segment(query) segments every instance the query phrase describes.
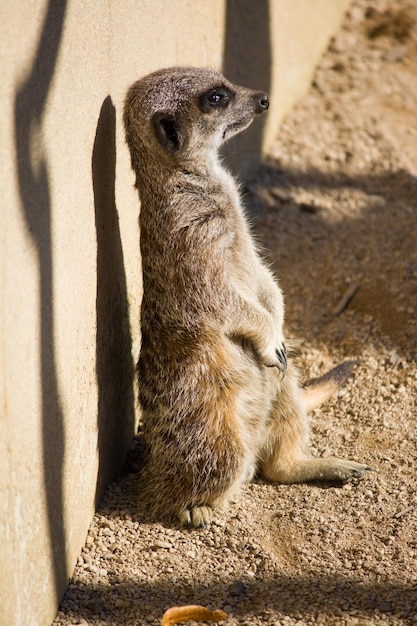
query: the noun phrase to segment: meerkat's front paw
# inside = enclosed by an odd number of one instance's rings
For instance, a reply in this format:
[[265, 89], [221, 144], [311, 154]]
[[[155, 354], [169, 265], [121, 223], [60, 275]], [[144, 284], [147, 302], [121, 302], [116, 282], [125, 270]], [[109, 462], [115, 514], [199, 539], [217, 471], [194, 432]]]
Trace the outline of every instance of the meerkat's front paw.
[[285, 344], [283, 342], [279, 342], [279, 347], [270, 348], [268, 351], [264, 351], [262, 355], [261, 353], [261, 358], [264, 365], [268, 367], [275, 367], [284, 375], [287, 368], [287, 352]]
[[278, 358], [279, 363], [276, 366], [282, 374], [284, 374], [287, 368], [288, 363], [287, 358], [287, 351], [286, 347], [284, 343], [282, 343], [280, 348], [276, 348], [275, 351]]

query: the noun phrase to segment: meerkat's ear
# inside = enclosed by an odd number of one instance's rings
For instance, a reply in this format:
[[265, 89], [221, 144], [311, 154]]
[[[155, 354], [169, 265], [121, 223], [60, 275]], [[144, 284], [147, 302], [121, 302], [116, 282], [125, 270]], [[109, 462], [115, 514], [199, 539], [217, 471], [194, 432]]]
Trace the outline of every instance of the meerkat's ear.
[[174, 115], [164, 112], [158, 112], [153, 117], [153, 125], [156, 137], [161, 146], [170, 154], [175, 154], [181, 151], [184, 144], [184, 137], [181, 132], [180, 125]]

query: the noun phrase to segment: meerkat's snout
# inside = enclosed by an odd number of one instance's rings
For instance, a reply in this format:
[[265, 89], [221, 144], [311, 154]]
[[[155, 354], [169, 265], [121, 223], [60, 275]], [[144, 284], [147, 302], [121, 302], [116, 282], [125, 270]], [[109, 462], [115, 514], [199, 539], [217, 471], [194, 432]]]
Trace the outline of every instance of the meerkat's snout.
[[234, 86], [233, 96], [229, 98], [227, 104], [224, 104], [224, 129], [222, 135], [223, 142], [246, 129], [252, 122], [255, 117], [267, 111], [269, 107], [269, 98], [266, 93], [257, 91], [250, 90], [236, 86]]

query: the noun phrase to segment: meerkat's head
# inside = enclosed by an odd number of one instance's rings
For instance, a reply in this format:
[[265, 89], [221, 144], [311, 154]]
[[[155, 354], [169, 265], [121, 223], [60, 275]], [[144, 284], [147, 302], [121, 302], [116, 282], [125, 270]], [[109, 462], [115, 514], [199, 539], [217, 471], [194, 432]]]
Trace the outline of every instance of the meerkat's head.
[[188, 162], [202, 162], [219, 149], [223, 142], [248, 127], [256, 115], [265, 112], [269, 106], [268, 96], [264, 93], [234, 85], [213, 69], [198, 68], [174, 67], [155, 72], [134, 83], [129, 90], [125, 101], [124, 120], [127, 140], [131, 154], [133, 167], [137, 175], [149, 165], [155, 170], [155, 165], [177, 168]]

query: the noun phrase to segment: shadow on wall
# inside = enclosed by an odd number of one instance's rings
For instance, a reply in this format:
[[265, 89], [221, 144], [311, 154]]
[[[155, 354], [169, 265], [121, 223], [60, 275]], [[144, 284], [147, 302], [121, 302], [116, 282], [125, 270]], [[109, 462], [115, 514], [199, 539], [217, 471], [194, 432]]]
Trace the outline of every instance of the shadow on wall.
[[[55, 586], [55, 598], [58, 603], [66, 589], [68, 573], [66, 547], [67, 534], [64, 522], [63, 465], [65, 450], [65, 435], [64, 418], [57, 379], [53, 300], [54, 271], [52, 249], [52, 206], [47, 161], [45, 157], [34, 167], [31, 156], [40, 135], [33, 130], [42, 127], [46, 103], [56, 67], [66, 14], [66, 2], [49, 1], [37, 50], [28, 76], [16, 91], [14, 109], [15, 139], [19, 190], [23, 215], [36, 248], [39, 280], [39, 301], [40, 335], [39, 343], [42, 409], [42, 434], [44, 483]], [[98, 121], [92, 157], [92, 171], [97, 239], [97, 285], [96, 308], [97, 319], [96, 364], [98, 391], [98, 442], [99, 464], [95, 501], [97, 507], [106, 484], [124, 467], [125, 459], [121, 452], [125, 451], [134, 434], [133, 370], [127, 296], [122, 247], [115, 200], [115, 166], [116, 162], [115, 109], [109, 96], [103, 103]]]
[[58, 56], [66, 9], [66, 1], [58, 2], [50, 0], [45, 17], [38, 47], [29, 75], [17, 89], [14, 106], [15, 137], [18, 180], [21, 205], [27, 228], [35, 244], [38, 261], [39, 288], [40, 342], [39, 346], [41, 377], [43, 469], [49, 528], [49, 538], [54, 570], [56, 602], [62, 595], [67, 585], [66, 558], [66, 532], [64, 524], [63, 509], [62, 477], [65, 440], [63, 417], [56, 374], [56, 363], [54, 339], [53, 294], [54, 271], [52, 257], [51, 206], [48, 171], [48, 164], [45, 158], [34, 168], [31, 157], [33, 152], [34, 130], [42, 125], [44, 111]]
[[[223, 55], [223, 74], [231, 81], [246, 87], [262, 90], [268, 93], [271, 85], [271, 53], [269, 0], [259, 0], [255, 3], [250, 0], [229, 0], [226, 5], [225, 41]], [[263, 133], [266, 120], [264, 115], [255, 120], [248, 130], [229, 141], [225, 148], [224, 152], [227, 162], [235, 174], [239, 174], [242, 179], [247, 178], [254, 174], [262, 156]]]
[[99, 504], [105, 487], [123, 467], [125, 459], [120, 452], [126, 450], [134, 435], [133, 365], [131, 351], [131, 340], [125, 271], [118, 217], [115, 199], [116, 135], [116, 111], [109, 95], [103, 102], [98, 120], [92, 158], [92, 174], [94, 197], [97, 244], [97, 285], [96, 308], [97, 324], [96, 347], [96, 367], [98, 390], [98, 443], [99, 463], [95, 503]]

